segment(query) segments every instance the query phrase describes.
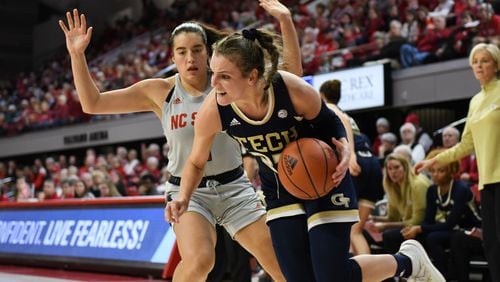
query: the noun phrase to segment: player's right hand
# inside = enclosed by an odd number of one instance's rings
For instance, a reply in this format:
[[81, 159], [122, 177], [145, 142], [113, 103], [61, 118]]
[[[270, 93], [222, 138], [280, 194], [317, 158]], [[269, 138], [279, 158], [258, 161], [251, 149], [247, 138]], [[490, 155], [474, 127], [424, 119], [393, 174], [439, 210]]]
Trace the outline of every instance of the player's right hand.
[[188, 202], [189, 201], [176, 199], [177, 200], [172, 200], [168, 202], [165, 208], [165, 220], [170, 223], [179, 223], [179, 220], [183, 213], [187, 210], [188, 206]]
[[66, 38], [66, 44], [69, 54], [83, 54], [89, 43], [92, 35], [92, 27], [87, 28], [86, 19], [84, 14], [79, 15], [78, 9], [74, 9], [72, 14], [68, 11], [66, 14], [68, 27], [62, 20], [59, 20], [59, 25], [64, 33]]

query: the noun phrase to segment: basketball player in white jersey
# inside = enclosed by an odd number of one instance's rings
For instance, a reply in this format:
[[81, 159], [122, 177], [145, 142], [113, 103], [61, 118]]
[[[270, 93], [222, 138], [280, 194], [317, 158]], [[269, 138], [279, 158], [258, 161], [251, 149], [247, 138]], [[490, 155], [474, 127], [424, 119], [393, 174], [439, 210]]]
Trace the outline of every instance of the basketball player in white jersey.
[[[193, 125], [199, 108], [206, 96], [211, 91], [208, 64], [211, 44], [223, 36], [218, 31], [194, 22], [184, 23], [175, 28], [170, 37], [173, 59], [179, 73], [173, 77], [162, 79], [146, 79], [126, 88], [101, 93], [92, 80], [86, 60], [85, 51], [91, 39], [92, 27], [87, 28], [85, 16], [74, 9], [73, 13], [67, 12], [67, 26], [60, 20], [59, 24], [65, 35], [76, 88], [84, 111], [93, 114], [112, 114], [151, 111], [155, 113], [161, 121], [164, 133], [170, 146], [168, 169], [172, 175], [171, 180], [167, 184], [168, 198], [179, 200], [179, 187], [181, 171], [191, 150], [194, 133]], [[251, 185], [241, 168], [242, 163], [239, 145], [223, 132], [216, 136], [210, 159], [205, 167], [204, 177], [189, 202], [188, 212], [179, 217], [173, 225], [182, 260], [174, 272], [174, 281], [204, 281], [214, 264], [216, 236], [215, 224], [222, 224], [232, 237], [236, 240], [254, 256], [275, 281], [284, 281], [272, 247], [269, 231], [265, 223], [265, 211]], [[260, 6], [279, 21], [283, 38], [283, 68], [300, 76], [302, 71], [298, 40], [290, 12], [287, 8], [276, 0], [260, 0]]]

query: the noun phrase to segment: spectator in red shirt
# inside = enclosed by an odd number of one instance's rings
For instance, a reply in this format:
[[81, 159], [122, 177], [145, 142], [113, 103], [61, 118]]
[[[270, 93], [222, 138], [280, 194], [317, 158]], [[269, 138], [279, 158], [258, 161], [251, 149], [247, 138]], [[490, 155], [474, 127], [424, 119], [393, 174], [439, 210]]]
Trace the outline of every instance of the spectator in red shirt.
[[75, 198], [76, 180], [77, 179], [71, 178], [66, 178], [61, 180], [62, 195], [61, 198], [64, 199], [71, 199]]
[[443, 53], [445, 45], [452, 31], [451, 29], [446, 27], [446, 18], [442, 16], [433, 17], [434, 29], [429, 28], [425, 34], [418, 41], [416, 46], [409, 44], [403, 44], [401, 47], [401, 65], [405, 68], [426, 63], [432, 58], [432, 61], [437, 60], [435, 56], [439, 57]]
[[70, 117], [71, 119], [70, 112], [70, 108], [68, 104], [67, 103], [67, 98], [65, 94], [60, 94], [57, 98], [57, 102], [55, 106], [54, 107], [53, 114], [54, 112], [54, 118], [55, 122], [59, 125], [65, 125], [71, 122]]
[[48, 102], [44, 100], [44, 101], [41, 102], [41, 112], [38, 118], [36, 127], [44, 129], [53, 126], [54, 122], [53, 113]]
[[38, 198], [40, 201], [49, 200], [56, 200], [60, 199], [60, 196], [57, 194], [56, 187], [52, 179], [46, 179], [43, 184], [43, 191], [42, 191], [38, 194]]
[[35, 159], [33, 169], [32, 168], [33, 173], [33, 177], [32, 181], [36, 192], [42, 191], [44, 183], [44, 182], [48, 177], [48, 173], [46, 169], [43, 165], [41, 160], [39, 158]]
[[144, 174], [148, 174], [155, 178], [155, 181], [158, 181], [161, 177], [161, 171], [159, 167], [159, 161], [157, 157], [152, 156], [147, 159], [147, 164], [145, 170], [141, 173]]
[[79, 172], [80, 177], [83, 173], [91, 173], [94, 171], [96, 164], [96, 159], [95, 155], [91, 153], [92, 154], [87, 154], [85, 158], [84, 165], [80, 167]]
[[388, 120], [384, 117], [381, 117], [376, 120], [376, 127], [377, 135], [374, 139], [372, 143], [372, 149], [373, 153], [377, 156], [379, 156], [379, 151], [380, 147], [382, 144], [382, 140], [381, 138], [383, 134], [389, 132], [390, 130], [390, 124]]
[[499, 45], [500, 41], [500, 15], [496, 15], [491, 4], [489, 3], [483, 3], [479, 6], [478, 13], [478, 18], [480, 22], [478, 29], [479, 31], [478, 36], [475, 37], [475, 41], [474, 45], [478, 43], [491, 43]]

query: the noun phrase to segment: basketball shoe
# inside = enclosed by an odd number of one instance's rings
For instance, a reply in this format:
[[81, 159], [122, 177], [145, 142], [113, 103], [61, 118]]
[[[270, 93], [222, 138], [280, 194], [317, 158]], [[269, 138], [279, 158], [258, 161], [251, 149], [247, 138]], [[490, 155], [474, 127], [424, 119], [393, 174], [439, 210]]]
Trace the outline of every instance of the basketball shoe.
[[431, 282], [444, 282], [446, 281], [442, 274], [435, 267], [432, 263], [425, 250], [419, 242], [415, 240], [407, 240], [402, 243], [399, 251], [400, 253], [409, 257], [412, 263], [412, 273], [407, 281], [414, 281], [418, 282], [422, 281]]

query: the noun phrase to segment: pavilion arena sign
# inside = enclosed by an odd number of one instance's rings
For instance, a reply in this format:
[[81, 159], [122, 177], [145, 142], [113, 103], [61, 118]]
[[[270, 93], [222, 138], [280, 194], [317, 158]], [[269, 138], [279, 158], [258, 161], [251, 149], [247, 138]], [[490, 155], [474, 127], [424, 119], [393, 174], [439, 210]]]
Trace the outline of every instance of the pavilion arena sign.
[[109, 135], [107, 130], [103, 130], [105, 131], [98, 131], [87, 133], [82, 133], [64, 136], [63, 137], [63, 141], [64, 145], [70, 145], [89, 142], [93, 142], [107, 140], [109, 139]]

